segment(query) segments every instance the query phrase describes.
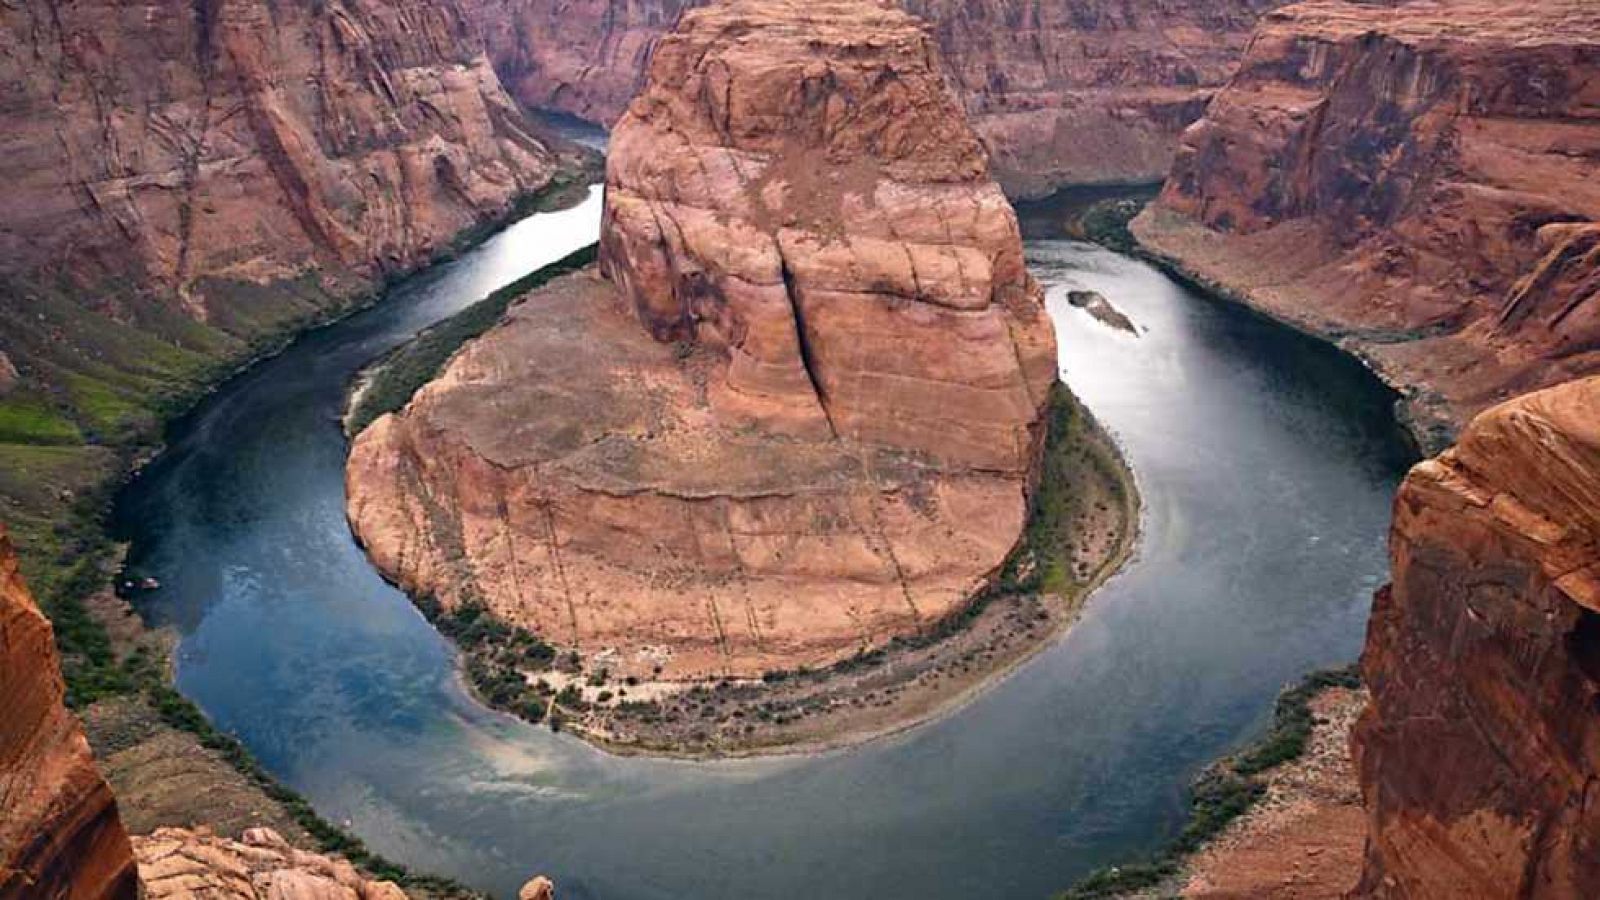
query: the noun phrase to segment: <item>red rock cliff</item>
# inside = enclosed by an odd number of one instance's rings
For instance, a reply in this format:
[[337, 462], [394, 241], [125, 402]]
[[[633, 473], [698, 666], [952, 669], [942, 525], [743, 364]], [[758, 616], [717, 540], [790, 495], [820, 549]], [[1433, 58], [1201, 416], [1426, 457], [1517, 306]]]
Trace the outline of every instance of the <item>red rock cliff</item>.
[[1337, 337], [1369, 356], [1391, 380], [1415, 391], [1421, 412], [1444, 435], [1474, 412], [1512, 395], [1600, 367], [1600, 224], [1600, 8], [1585, 0], [1428, 0], [1385, 6], [1318, 0], [1267, 15], [1235, 77], [1186, 135], [1160, 202], [1134, 224], [1145, 244], [1276, 315]]
[[1003, 472], [1026, 472], [1036, 456], [1039, 418], [1057, 367], [1053, 334], [1038, 288], [1025, 270], [1015, 215], [988, 173], [984, 151], [939, 73], [935, 44], [905, 13], [864, 3], [823, 3], [810, 15], [785, 5], [768, 17], [748, 3], [726, 3], [692, 12], [657, 48], [648, 86], [613, 130], [600, 261], [657, 339], [698, 341], [726, 348], [731, 361], [713, 391], [714, 406], [770, 429], [913, 449]]
[[564, 278], [512, 308], [503, 324], [465, 348], [400, 414], [382, 417], [356, 439], [347, 472], [350, 521], [377, 565], [411, 591], [456, 606], [474, 601], [623, 675], [680, 679], [825, 665], [950, 615], [999, 567], [1022, 530], [1055, 363], [1053, 329], [1023, 264], [1017, 225], [938, 67], [936, 45], [910, 15], [863, 0], [736, 0], [689, 13], [655, 56], [651, 83], [616, 129], [609, 161], [603, 279], [591, 272]]
[[[64, 279], [78, 290], [103, 293], [107, 307], [130, 287], [177, 303], [185, 313], [232, 331], [248, 331], [252, 320], [277, 313], [243, 305], [262, 297], [248, 289], [308, 277], [338, 295], [381, 274], [416, 265], [466, 227], [506, 209], [520, 193], [546, 183], [555, 169], [550, 152], [528, 129], [452, 2], [170, 0], [141, 4], [98, 1], [72, 4], [15, 3], [0, 9], [0, 81], [8, 86], [0, 108], [0, 174], [9, 200], [0, 211], [0, 250], [5, 274]], [[125, 307], [102, 310], [123, 319], [141, 311]]]
[[0, 525], [0, 871], [0, 898], [7, 900], [132, 900], [137, 891], [132, 850], [110, 791], [96, 768], [82, 728], [64, 706], [64, 690], [52, 631], [21, 578], [11, 540]]
[[1453, 449], [1414, 468], [1398, 493], [1391, 542], [1393, 584], [1378, 594], [1362, 664], [1373, 700], [1357, 727], [1354, 741], [1369, 818], [1369, 844], [1361, 894], [1409, 900], [1456, 898], [1587, 898], [1600, 896], [1600, 653], [1600, 378], [1589, 378], [1519, 397], [1474, 418]]
[[[1260, 12], [1278, 5], [1278, 0], [1207, 0], [1172, 4], [1161, 0], [1000, 3], [963, 0], [905, 0], [905, 9], [930, 21], [951, 75], [978, 131], [991, 146], [997, 179], [1012, 194], [1040, 194], [1064, 183], [1157, 180], [1166, 172], [1178, 132], [1199, 116], [1212, 91], [1228, 77]], [[525, 0], [466, 0], [504, 82], [519, 99], [530, 106], [560, 109], [601, 123], [615, 122], [640, 86], [652, 44], [694, 3], [683, 0], [584, 0], [559, 6]]]

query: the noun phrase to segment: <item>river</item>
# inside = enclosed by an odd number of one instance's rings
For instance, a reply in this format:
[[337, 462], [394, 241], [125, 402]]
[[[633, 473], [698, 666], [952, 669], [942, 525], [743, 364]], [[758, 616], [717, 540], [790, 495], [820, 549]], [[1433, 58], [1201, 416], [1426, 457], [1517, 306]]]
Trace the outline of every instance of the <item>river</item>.
[[[532, 873], [551, 874], [565, 900], [852, 898], [1044, 898], [1092, 868], [1153, 849], [1182, 824], [1184, 788], [1198, 767], [1264, 728], [1276, 690], [1308, 670], [1357, 656], [1371, 593], [1385, 576], [1384, 538], [1391, 494], [1408, 458], [1385, 391], [1361, 366], [1320, 344], [1186, 290], [1145, 264], [1090, 245], [1030, 238], [1026, 253], [1057, 321], [1063, 377], [1124, 446], [1144, 495], [1144, 535], [1136, 558], [1098, 594], [1067, 637], [957, 713], [898, 737], [828, 756], [703, 763], [618, 758], [481, 708], [457, 683], [450, 648], [367, 563], [344, 522], [340, 406], [351, 375], [368, 360], [501, 285], [594, 239], [599, 224], [599, 188], [578, 208], [528, 217], [457, 260], [407, 281], [380, 305], [316, 332], [228, 383], [169, 431], [169, 449], [120, 496], [117, 518], [135, 569], [161, 579], [139, 608], [150, 622], [178, 627], [177, 686], [275, 773], [386, 856], [508, 896]], [[1097, 289], [1144, 329], [1137, 337], [1106, 328], [1064, 300], [1071, 288]]]

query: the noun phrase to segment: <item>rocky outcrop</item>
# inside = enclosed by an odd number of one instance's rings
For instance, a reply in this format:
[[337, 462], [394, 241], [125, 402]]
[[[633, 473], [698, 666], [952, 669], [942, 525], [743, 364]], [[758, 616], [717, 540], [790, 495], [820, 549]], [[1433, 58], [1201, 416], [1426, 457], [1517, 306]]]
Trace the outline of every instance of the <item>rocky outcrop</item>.
[[555, 895], [553, 882], [546, 877], [538, 876], [528, 881], [519, 889], [518, 900], [554, 900]]
[[81, 727], [64, 706], [64, 688], [52, 631], [21, 578], [11, 540], [0, 525], [0, 885], [0, 898], [7, 900], [131, 900], [137, 894], [132, 854], [113, 796], [95, 766]]
[[132, 839], [147, 900], [189, 900], [196, 897], [211, 900], [406, 900], [407, 894], [392, 882], [369, 880], [347, 861], [296, 849], [269, 828], [248, 828], [237, 842], [205, 832], [176, 828], [162, 828], [149, 835]]
[[63, 277], [79, 288], [126, 297], [128, 285], [177, 302], [188, 315], [230, 331], [267, 312], [246, 307], [255, 287], [300, 279], [325, 280], [333, 291], [420, 263], [464, 229], [508, 209], [517, 196], [550, 180], [553, 155], [523, 120], [452, 3], [356, 0], [265, 2], [159, 2], [135, 6], [104, 1], [72, 4], [19, 4], [0, 9], [0, 79], [10, 87], [0, 110], [0, 173], [10, 200], [0, 212], [0, 253], [8, 273]]
[[600, 261], [655, 338], [714, 346], [729, 355], [727, 371], [710, 385], [711, 403], [725, 418], [804, 438], [828, 437], [922, 451], [942, 459], [1009, 473], [1026, 473], [1038, 453], [1040, 411], [1056, 373], [1055, 344], [1038, 288], [1025, 270], [1015, 214], [987, 173], [984, 152], [936, 67], [937, 52], [928, 36], [902, 12], [865, 3], [842, 3], [766, 16], [751, 5], [732, 3], [696, 10], [656, 50], [649, 85], [613, 130]]
[[1135, 234], [1149, 247], [1276, 316], [1342, 339], [1415, 394], [1417, 410], [1440, 442], [1469, 415], [1506, 397], [1600, 368], [1600, 271], [1595, 250], [1600, 241], [1600, 92], [1600, 9], [1585, 0], [1421, 0], [1392, 6], [1315, 0], [1267, 15], [1237, 75], [1186, 135], [1159, 203], [1134, 223]]
[[[1158, 180], [1167, 170], [1179, 131], [1199, 116], [1213, 90], [1228, 78], [1260, 13], [1279, 4], [1278, 0], [1209, 0], [1177, 4], [1150, 0], [1011, 4], [962, 0], [906, 0], [904, 8], [932, 23], [947, 68], [976, 128], [991, 148], [997, 180], [1013, 195], [1040, 195], [1064, 183]], [[678, 0], [583, 0], [558, 6], [526, 0], [466, 0], [507, 88], [526, 105], [558, 109], [604, 124], [618, 119], [640, 86], [653, 43], [693, 4]]]
[[1391, 540], [1393, 583], [1377, 596], [1362, 665], [1373, 699], [1356, 729], [1354, 742], [1368, 814], [1369, 841], [1361, 894], [1387, 898], [1585, 898], [1600, 895], [1600, 807], [1594, 796], [1600, 777], [1600, 496], [1600, 378], [1589, 378], [1520, 397], [1474, 418], [1454, 448], [1412, 470], [1399, 491]]
[[513, 308], [503, 324], [466, 348], [401, 414], [381, 418], [355, 441], [348, 470], [350, 522], [378, 565], [413, 593], [434, 595], [449, 608], [474, 603], [599, 662], [613, 674], [689, 678], [826, 664], [916, 630], [957, 610], [1003, 561], [1022, 529], [1056, 365], [1053, 329], [1023, 262], [1015, 217], [987, 173], [985, 156], [939, 72], [937, 47], [911, 16], [867, 2], [733, 1], [689, 13], [653, 57], [652, 82], [612, 134], [602, 270], [567, 277]]

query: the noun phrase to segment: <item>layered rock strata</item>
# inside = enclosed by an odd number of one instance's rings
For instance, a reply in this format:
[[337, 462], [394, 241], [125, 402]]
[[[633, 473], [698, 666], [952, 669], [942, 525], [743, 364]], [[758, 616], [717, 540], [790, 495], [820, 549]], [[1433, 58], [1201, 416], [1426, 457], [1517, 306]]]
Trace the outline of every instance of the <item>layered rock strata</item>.
[[97, 770], [80, 725], [64, 706], [65, 693], [52, 631], [21, 578], [10, 538], [0, 525], [0, 885], [0, 898], [7, 900], [132, 900], [137, 890], [132, 852], [111, 792]]
[[1393, 583], [1378, 594], [1362, 663], [1373, 701], [1356, 728], [1354, 743], [1368, 813], [1369, 839], [1361, 895], [1388, 898], [1584, 898], [1600, 894], [1600, 807], [1594, 796], [1600, 777], [1600, 518], [1600, 378], [1589, 378], [1523, 396], [1481, 414], [1465, 429], [1457, 446], [1413, 469], [1399, 491], [1391, 540]]
[[[1014, 195], [1041, 195], [1064, 183], [1159, 180], [1168, 168], [1179, 131], [1199, 116], [1212, 92], [1229, 77], [1258, 16], [1279, 0], [1209, 0], [1179, 4], [1147, 1], [1013, 4], [906, 0], [904, 8], [932, 23], [947, 69], [976, 127], [992, 151], [997, 180]], [[471, 14], [507, 87], [526, 105], [562, 110], [607, 125], [618, 119], [641, 84], [653, 44], [693, 4], [678, 0], [587, 0], [556, 6], [525, 0], [468, 0]]]
[[1595, 370], [1600, 362], [1600, 115], [1600, 8], [1583, 0], [1423, 0], [1389, 6], [1316, 0], [1267, 14], [1236, 76], [1187, 133], [1160, 201], [1134, 223], [1134, 232], [1148, 247], [1276, 316], [1339, 339], [1370, 358], [1392, 382], [1409, 388], [1436, 444], [1471, 414], [1512, 395]]
[[466, 348], [399, 414], [379, 419], [355, 441], [348, 472], [350, 522], [379, 566], [413, 593], [434, 595], [448, 607], [481, 601], [494, 614], [598, 660], [613, 673], [676, 678], [744, 674], [831, 662], [932, 623], [958, 608], [1002, 562], [1022, 529], [1056, 365], [1054, 336], [1040, 293], [1023, 268], [1017, 224], [939, 71], [937, 46], [912, 17], [868, 2], [732, 2], [688, 13], [655, 53], [651, 83], [613, 132], [600, 274], [570, 275], [514, 307], [503, 324]]
[[0, 79], [10, 86], [0, 110], [0, 173], [11, 198], [0, 213], [0, 252], [8, 272], [60, 277], [87, 291], [129, 280], [180, 303], [187, 315], [225, 327], [252, 311], [229, 306], [244, 289], [307, 276], [366, 278], [416, 265], [465, 228], [508, 208], [516, 197], [547, 182], [554, 171], [553, 157], [506, 94], [453, 3], [360, 1], [163, 3], [17, 4], [0, 11]]
[[296, 849], [268, 827], [247, 829], [238, 841], [222, 838], [207, 832], [176, 828], [162, 828], [149, 835], [134, 838], [133, 842], [146, 900], [334, 900], [407, 900], [407, 894], [393, 882], [369, 880], [347, 861]]

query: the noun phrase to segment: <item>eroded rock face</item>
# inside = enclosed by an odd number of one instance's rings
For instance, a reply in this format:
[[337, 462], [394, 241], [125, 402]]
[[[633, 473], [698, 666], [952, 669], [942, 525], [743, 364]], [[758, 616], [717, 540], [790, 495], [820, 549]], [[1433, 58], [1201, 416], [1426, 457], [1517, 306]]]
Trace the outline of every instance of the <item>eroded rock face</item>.
[[1595, 370], [1600, 363], [1600, 268], [1596, 267], [1600, 224], [1600, 8], [1583, 0], [1412, 2], [1392, 6], [1315, 0], [1267, 15], [1237, 75], [1185, 137], [1160, 202], [1134, 224], [1143, 242], [1281, 317], [1347, 339], [1397, 383], [1413, 387], [1443, 436], [1476, 411], [1511, 395]]
[[238, 841], [218, 837], [207, 832], [176, 828], [160, 828], [153, 833], [132, 839], [147, 900], [324, 900], [407, 900], [407, 894], [392, 882], [366, 879], [346, 860], [295, 849], [268, 827], [247, 829]]
[[[555, 161], [510, 100], [452, 2], [350, 0], [278, 2], [157, 2], [134, 5], [102, 1], [60, 5], [27, 3], [0, 8], [0, 80], [9, 86], [0, 119], [0, 180], [7, 185], [8, 201], [0, 212], [0, 251], [6, 274], [65, 279], [80, 290], [126, 299], [129, 288], [175, 302], [186, 314], [232, 331], [249, 331], [250, 319], [275, 313], [248, 308], [263, 298], [257, 288], [304, 279], [338, 295], [424, 261], [463, 229], [509, 208], [516, 197], [549, 181]], [[290, 292], [302, 303], [317, 294], [304, 284]], [[109, 308], [114, 317], [148, 312]]]
[[[997, 180], [1014, 195], [1040, 195], [1064, 183], [1159, 180], [1168, 168], [1178, 132], [1200, 115], [1212, 91], [1227, 79], [1260, 12], [1281, 4], [1276, 0], [1208, 0], [1178, 4], [1145, 0], [1011, 4], [957, 0], [906, 0], [903, 7], [931, 23], [951, 76], [975, 126], [992, 149]], [[617, 120], [641, 85], [652, 45], [694, 3], [683, 0], [586, 0], [555, 6], [530, 0], [466, 0], [502, 78], [519, 100], [531, 106], [558, 109], [606, 124]]]
[[1453, 449], [1414, 468], [1400, 488], [1391, 540], [1393, 583], [1378, 594], [1362, 664], [1373, 700], [1356, 729], [1354, 743], [1368, 812], [1369, 842], [1361, 894], [1389, 898], [1585, 898], [1600, 895], [1600, 807], [1593, 796], [1600, 777], [1600, 524], [1600, 378], [1589, 378], [1520, 397], [1477, 416]]
[[474, 601], [560, 645], [576, 647], [615, 674], [683, 678], [743, 674], [829, 663], [949, 615], [1001, 564], [1022, 528], [1056, 364], [1053, 330], [1022, 260], [1017, 225], [953, 96], [939, 75], [935, 45], [909, 15], [868, 2], [730, 2], [690, 13], [654, 57], [653, 82], [613, 133], [602, 249], [603, 271], [565, 277], [514, 308], [502, 325], [469, 346], [398, 415], [381, 418], [355, 441], [347, 473], [350, 521], [377, 564], [409, 590], [454, 606]]
[[0, 885], [0, 898], [7, 900], [132, 900], [137, 890], [132, 853], [112, 795], [95, 766], [81, 727], [64, 706], [65, 693], [52, 631], [21, 578], [11, 540], [0, 525]]
[[756, 4], [726, 3], [688, 13], [681, 28], [658, 45], [648, 86], [612, 132], [600, 263], [657, 339], [702, 342], [728, 351], [729, 370], [710, 387], [715, 408], [765, 429], [809, 437], [826, 436], [928, 452], [943, 459], [1013, 473], [1027, 471], [1036, 454], [1039, 415], [1056, 369], [1053, 330], [1023, 260], [1015, 214], [987, 173], [984, 152], [939, 73], [934, 43], [904, 12], [866, 3], [791, 4], [770, 12]]

